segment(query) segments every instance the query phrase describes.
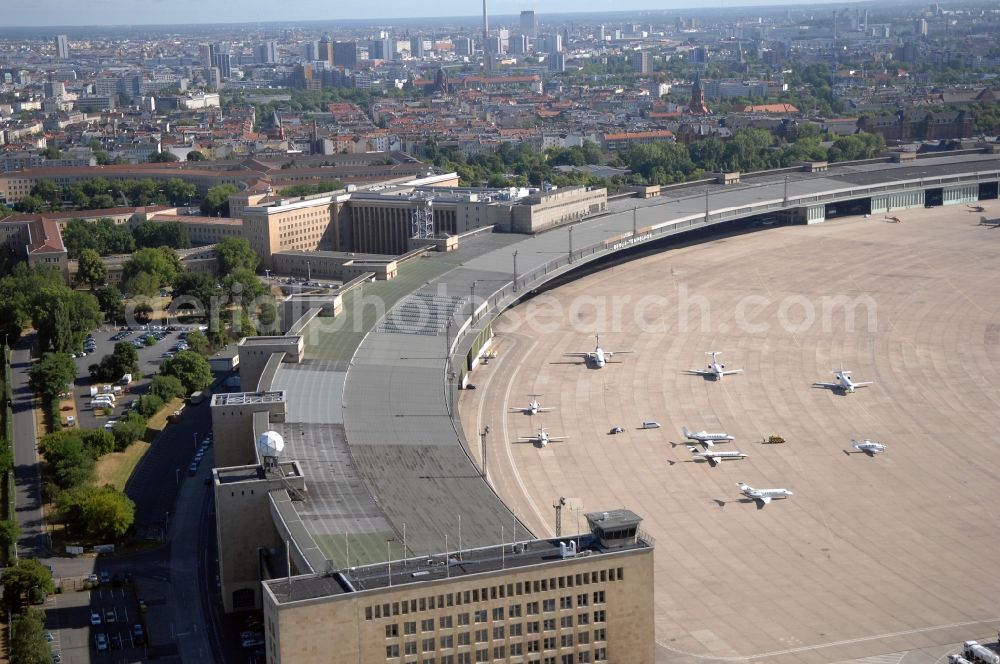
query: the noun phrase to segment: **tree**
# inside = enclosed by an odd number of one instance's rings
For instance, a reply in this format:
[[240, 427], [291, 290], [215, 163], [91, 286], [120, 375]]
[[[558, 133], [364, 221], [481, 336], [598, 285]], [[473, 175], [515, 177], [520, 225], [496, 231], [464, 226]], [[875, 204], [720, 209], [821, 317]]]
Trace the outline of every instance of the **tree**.
[[164, 404], [164, 400], [156, 394], [144, 394], [138, 400], [138, 404], [136, 410], [143, 416], [147, 418], [151, 417], [162, 408]]
[[154, 377], [149, 388], [150, 394], [157, 396], [163, 401], [167, 401], [174, 398], [184, 396], [186, 393], [184, 384], [176, 376], [159, 374]]
[[74, 380], [76, 373], [75, 365], [71, 357], [64, 353], [47, 353], [29, 370], [29, 384], [32, 390], [41, 395], [47, 402], [54, 399]]
[[193, 161], [191, 162], [199, 161], [203, 161], [206, 159], [205, 155], [201, 152], [197, 150], [191, 150], [187, 155], [187, 161]]
[[0, 548], [8, 548], [14, 544], [18, 539], [20, 535], [20, 528], [18, 522], [13, 519], [0, 521]]
[[159, 163], [176, 162], [180, 160], [176, 155], [170, 152], [157, 152], [149, 154], [148, 161], [151, 163]]
[[[150, 296], [164, 286], [173, 284], [178, 274], [184, 270], [179, 257], [173, 249], [166, 247], [151, 248], [147, 247], [138, 250], [133, 256], [123, 267], [123, 280], [129, 288]], [[145, 278], [137, 279], [144, 273], [150, 276]], [[142, 288], [140, 292], [135, 286]]]
[[197, 190], [196, 186], [178, 178], [168, 178], [162, 185], [166, 198], [173, 204], [179, 204], [188, 202], [197, 195]]
[[123, 451], [132, 443], [140, 439], [145, 435], [147, 423], [145, 417], [139, 413], [133, 411], [125, 414], [112, 429], [112, 433], [115, 441], [115, 449], [118, 451]]
[[81, 439], [84, 448], [89, 451], [92, 456], [97, 458], [115, 450], [115, 437], [108, 430], [100, 429], [82, 430]]
[[211, 216], [229, 216], [229, 204], [228, 200], [229, 196], [238, 192], [239, 190], [237, 186], [232, 184], [224, 184], [211, 187], [207, 192], [201, 204], [201, 209], [204, 214]]
[[133, 233], [137, 247], [156, 247], [165, 246], [173, 248], [189, 248], [191, 244], [187, 227], [179, 221], [163, 222], [155, 222], [147, 221], [134, 228]]
[[39, 443], [39, 450], [52, 468], [54, 482], [59, 489], [68, 490], [87, 483], [93, 478], [96, 454], [85, 446], [83, 435], [79, 429], [68, 429], [45, 435]]
[[230, 294], [232, 301], [245, 309], [256, 299], [268, 293], [268, 287], [252, 271], [245, 268], [237, 268], [223, 280], [224, 289]]
[[36, 609], [32, 609], [14, 617], [10, 626], [10, 642], [9, 661], [16, 662], [20, 664], [48, 664], [54, 660], [46, 639], [43, 618], [43, 612]]
[[222, 239], [215, 248], [215, 254], [219, 274], [225, 276], [241, 268], [253, 272], [258, 264], [258, 257], [245, 238], [238, 238], [228, 237]]
[[59, 352], [74, 352], [80, 349], [84, 338], [87, 333], [100, 325], [103, 318], [96, 298], [89, 293], [73, 291], [61, 283], [44, 283], [26, 292], [31, 299], [28, 306], [32, 323], [38, 332], [39, 346], [43, 351], [52, 350]]
[[4, 571], [0, 581], [4, 585], [3, 600], [7, 608], [13, 612], [18, 613], [22, 610], [22, 599], [28, 597], [33, 591], [48, 594], [54, 592], [54, 585], [52, 579], [51, 572], [36, 559], [22, 558]]
[[186, 341], [189, 347], [189, 350], [203, 356], [208, 355], [211, 351], [210, 345], [208, 339], [204, 333], [198, 330], [189, 331]]
[[120, 318], [123, 313], [123, 303], [122, 294], [116, 286], [112, 285], [107, 285], [97, 289], [94, 293], [101, 311], [107, 320], [112, 322]]
[[211, 368], [206, 359], [196, 353], [189, 351], [182, 351], [164, 362], [161, 369], [162, 374], [178, 378], [184, 386], [185, 390], [190, 393], [206, 388], [212, 381]]
[[89, 284], [92, 289], [104, 283], [107, 279], [108, 271], [106, 266], [97, 252], [91, 249], [86, 249], [81, 253], [78, 265], [77, 281], [83, 283]]
[[80, 522], [76, 525], [88, 535], [95, 538], [110, 538], [116, 540], [120, 539], [131, 527], [134, 522], [135, 512], [135, 505], [133, 501], [120, 491], [109, 486], [89, 491], [80, 504]]

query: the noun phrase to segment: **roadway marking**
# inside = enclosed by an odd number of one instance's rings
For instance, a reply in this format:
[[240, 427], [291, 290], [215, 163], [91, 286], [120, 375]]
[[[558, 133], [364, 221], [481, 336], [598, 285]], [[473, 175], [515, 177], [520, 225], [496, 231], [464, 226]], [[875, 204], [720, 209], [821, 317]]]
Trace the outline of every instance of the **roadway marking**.
[[885, 639], [947, 629], [1000, 622], [1000, 617], [995, 618], [961, 622], [899, 631], [864, 637], [834, 641], [826, 643], [772, 651], [743, 656], [718, 656], [699, 654], [676, 649], [657, 639], [656, 644], [669, 651], [695, 658], [707, 660], [737, 662], [792, 654]]
[[[508, 406], [511, 390], [516, 376], [524, 362], [517, 362], [514, 370], [507, 382], [507, 386], [502, 404], [503, 408], [501, 415], [504, 440], [503, 445], [514, 479], [524, 496], [528, 504], [540, 523], [544, 525], [546, 523], [545, 519], [535, 503], [531, 498], [527, 488], [523, 481], [513, 457], [509, 441], [507, 424]], [[477, 425], [477, 432], [482, 430], [482, 414], [487, 399], [484, 397], [480, 402]], [[511, 348], [500, 358], [506, 358], [508, 354], [512, 352], [517, 343], [511, 338]], [[538, 341], [532, 341], [526, 352], [521, 357], [532, 351]], [[497, 372], [492, 372], [486, 383], [487, 394], [491, 381]], [[496, 358], [492, 362], [497, 363]]]

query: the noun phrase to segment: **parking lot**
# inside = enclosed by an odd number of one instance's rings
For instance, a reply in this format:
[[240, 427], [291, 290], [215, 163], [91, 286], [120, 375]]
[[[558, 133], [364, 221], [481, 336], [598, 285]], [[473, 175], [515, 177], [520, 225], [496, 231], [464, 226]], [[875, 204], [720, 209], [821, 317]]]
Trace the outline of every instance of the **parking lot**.
[[[123, 331], [118, 328], [106, 327], [93, 332], [93, 351], [75, 359], [77, 370], [74, 393], [77, 410], [77, 424], [84, 428], [100, 428], [123, 413], [138, 396], [146, 392], [152, 376], [158, 371], [161, 364], [181, 340], [185, 330], [148, 329], [144, 330], [133, 327], [132, 331]], [[99, 362], [103, 356], [111, 354], [117, 341], [134, 342], [139, 356], [139, 373], [129, 385], [119, 385], [122, 391], [115, 396], [112, 414], [108, 417], [97, 417], [92, 406], [91, 387], [105, 385], [91, 378], [88, 367]], [[157, 342], [149, 347], [141, 341], [147, 336], [153, 336]]]
[[51, 595], [46, 602], [46, 625], [55, 662], [68, 664], [105, 661], [110, 662], [138, 662], [147, 660], [148, 650], [144, 617], [130, 580], [123, 576], [112, 576], [104, 571], [106, 581], [90, 590], [75, 590], [68, 586], [64, 593]]

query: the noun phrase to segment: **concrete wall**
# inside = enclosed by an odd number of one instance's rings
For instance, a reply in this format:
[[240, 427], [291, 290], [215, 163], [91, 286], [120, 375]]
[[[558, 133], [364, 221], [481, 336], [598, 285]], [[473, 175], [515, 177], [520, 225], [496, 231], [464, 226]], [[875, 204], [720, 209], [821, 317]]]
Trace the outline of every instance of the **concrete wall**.
[[[259, 609], [261, 604], [259, 557], [258, 551], [262, 548], [282, 548], [283, 544], [271, 518], [268, 517], [270, 506], [268, 495], [271, 491], [284, 490], [286, 482], [301, 490], [304, 486], [303, 479], [298, 471], [286, 472], [284, 478], [264, 473], [255, 465], [241, 468], [216, 470], [214, 487], [221, 587], [225, 611]], [[254, 599], [252, 605], [234, 606], [233, 593], [240, 590], [252, 590]], [[256, 478], [230, 482], [221, 479], [232, 475], [233, 471], [246, 471], [247, 476], [257, 474]]]
[[257, 461], [254, 450], [255, 437], [254, 424], [254, 414], [262, 411], [267, 413], [269, 422], [283, 422], [287, 414], [287, 403], [282, 392], [265, 394], [266, 399], [255, 393], [223, 393], [213, 395], [211, 409], [214, 452], [216, 467], [240, 466]]
[[304, 358], [304, 341], [301, 336], [283, 337], [248, 337], [241, 339], [238, 346], [239, 356], [241, 390], [245, 392], [255, 391], [264, 368], [273, 353], [285, 353], [285, 362], [298, 363]]

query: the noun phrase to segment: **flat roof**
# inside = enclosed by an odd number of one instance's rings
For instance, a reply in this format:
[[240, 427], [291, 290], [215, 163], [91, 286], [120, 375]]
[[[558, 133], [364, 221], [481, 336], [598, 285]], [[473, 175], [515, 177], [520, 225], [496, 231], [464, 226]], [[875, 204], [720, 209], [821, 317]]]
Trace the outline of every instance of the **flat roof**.
[[[321, 408], [342, 410], [344, 434], [354, 469], [367, 491], [378, 497], [377, 508], [390, 529], [400, 534], [406, 524], [410, 551], [438, 551], [446, 533], [456, 532], [461, 519], [464, 542], [472, 546], [486, 546], [498, 541], [498, 523], [518, 524], [519, 537], [534, 536], [482, 478], [473, 457], [478, 457], [478, 440], [467, 441], [464, 432], [456, 429], [449, 415], [444, 365], [446, 344], [463, 323], [469, 309], [456, 306], [453, 328], [436, 327], [427, 335], [400, 328], [369, 333], [394, 305], [416, 295], [466, 300], [474, 286], [477, 301], [510, 286], [515, 250], [519, 276], [536, 269], [568, 251], [570, 234], [565, 226], [538, 235], [486, 234], [464, 241], [458, 251], [408, 261], [401, 266], [399, 279], [368, 284], [345, 295], [342, 325], [332, 325], [329, 319], [314, 318], [304, 329], [305, 357], [318, 363], [305, 371], [279, 367], [277, 382], [290, 390], [290, 381], [316, 382], [315, 371], [347, 372], [342, 392], [333, 390]], [[634, 226], [641, 228], [704, 215], [707, 198], [710, 211], [743, 210], [756, 203], [781, 203], [785, 194], [785, 172], [744, 179], [741, 184], [698, 186], [664, 190], [662, 197], [646, 199], [627, 198], [608, 202], [609, 212], [571, 225], [573, 247], [585, 247], [630, 234]], [[1000, 171], [1000, 155], [935, 156], [905, 164], [885, 163], [836, 167], [824, 173], [789, 172], [787, 192], [791, 205], [800, 205], [820, 194], [919, 179]], [[328, 465], [317, 464], [305, 473], [309, 482], [336, 483]], [[288, 419], [288, 424], [307, 423], [313, 416], [298, 415]], [[384, 308], [363, 305], [379, 298]]]
[[[499, 545], [396, 560], [337, 570], [335, 574], [295, 576], [290, 579], [274, 579], [265, 582], [279, 604], [399, 586], [431, 582], [584, 558], [651, 548], [653, 544], [639, 537], [632, 544], [604, 549], [592, 533], [573, 537], [522, 541]], [[569, 552], [569, 546], [579, 542], [576, 555]], [[561, 545], [567, 545], [567, 554], [563, 555]]]

